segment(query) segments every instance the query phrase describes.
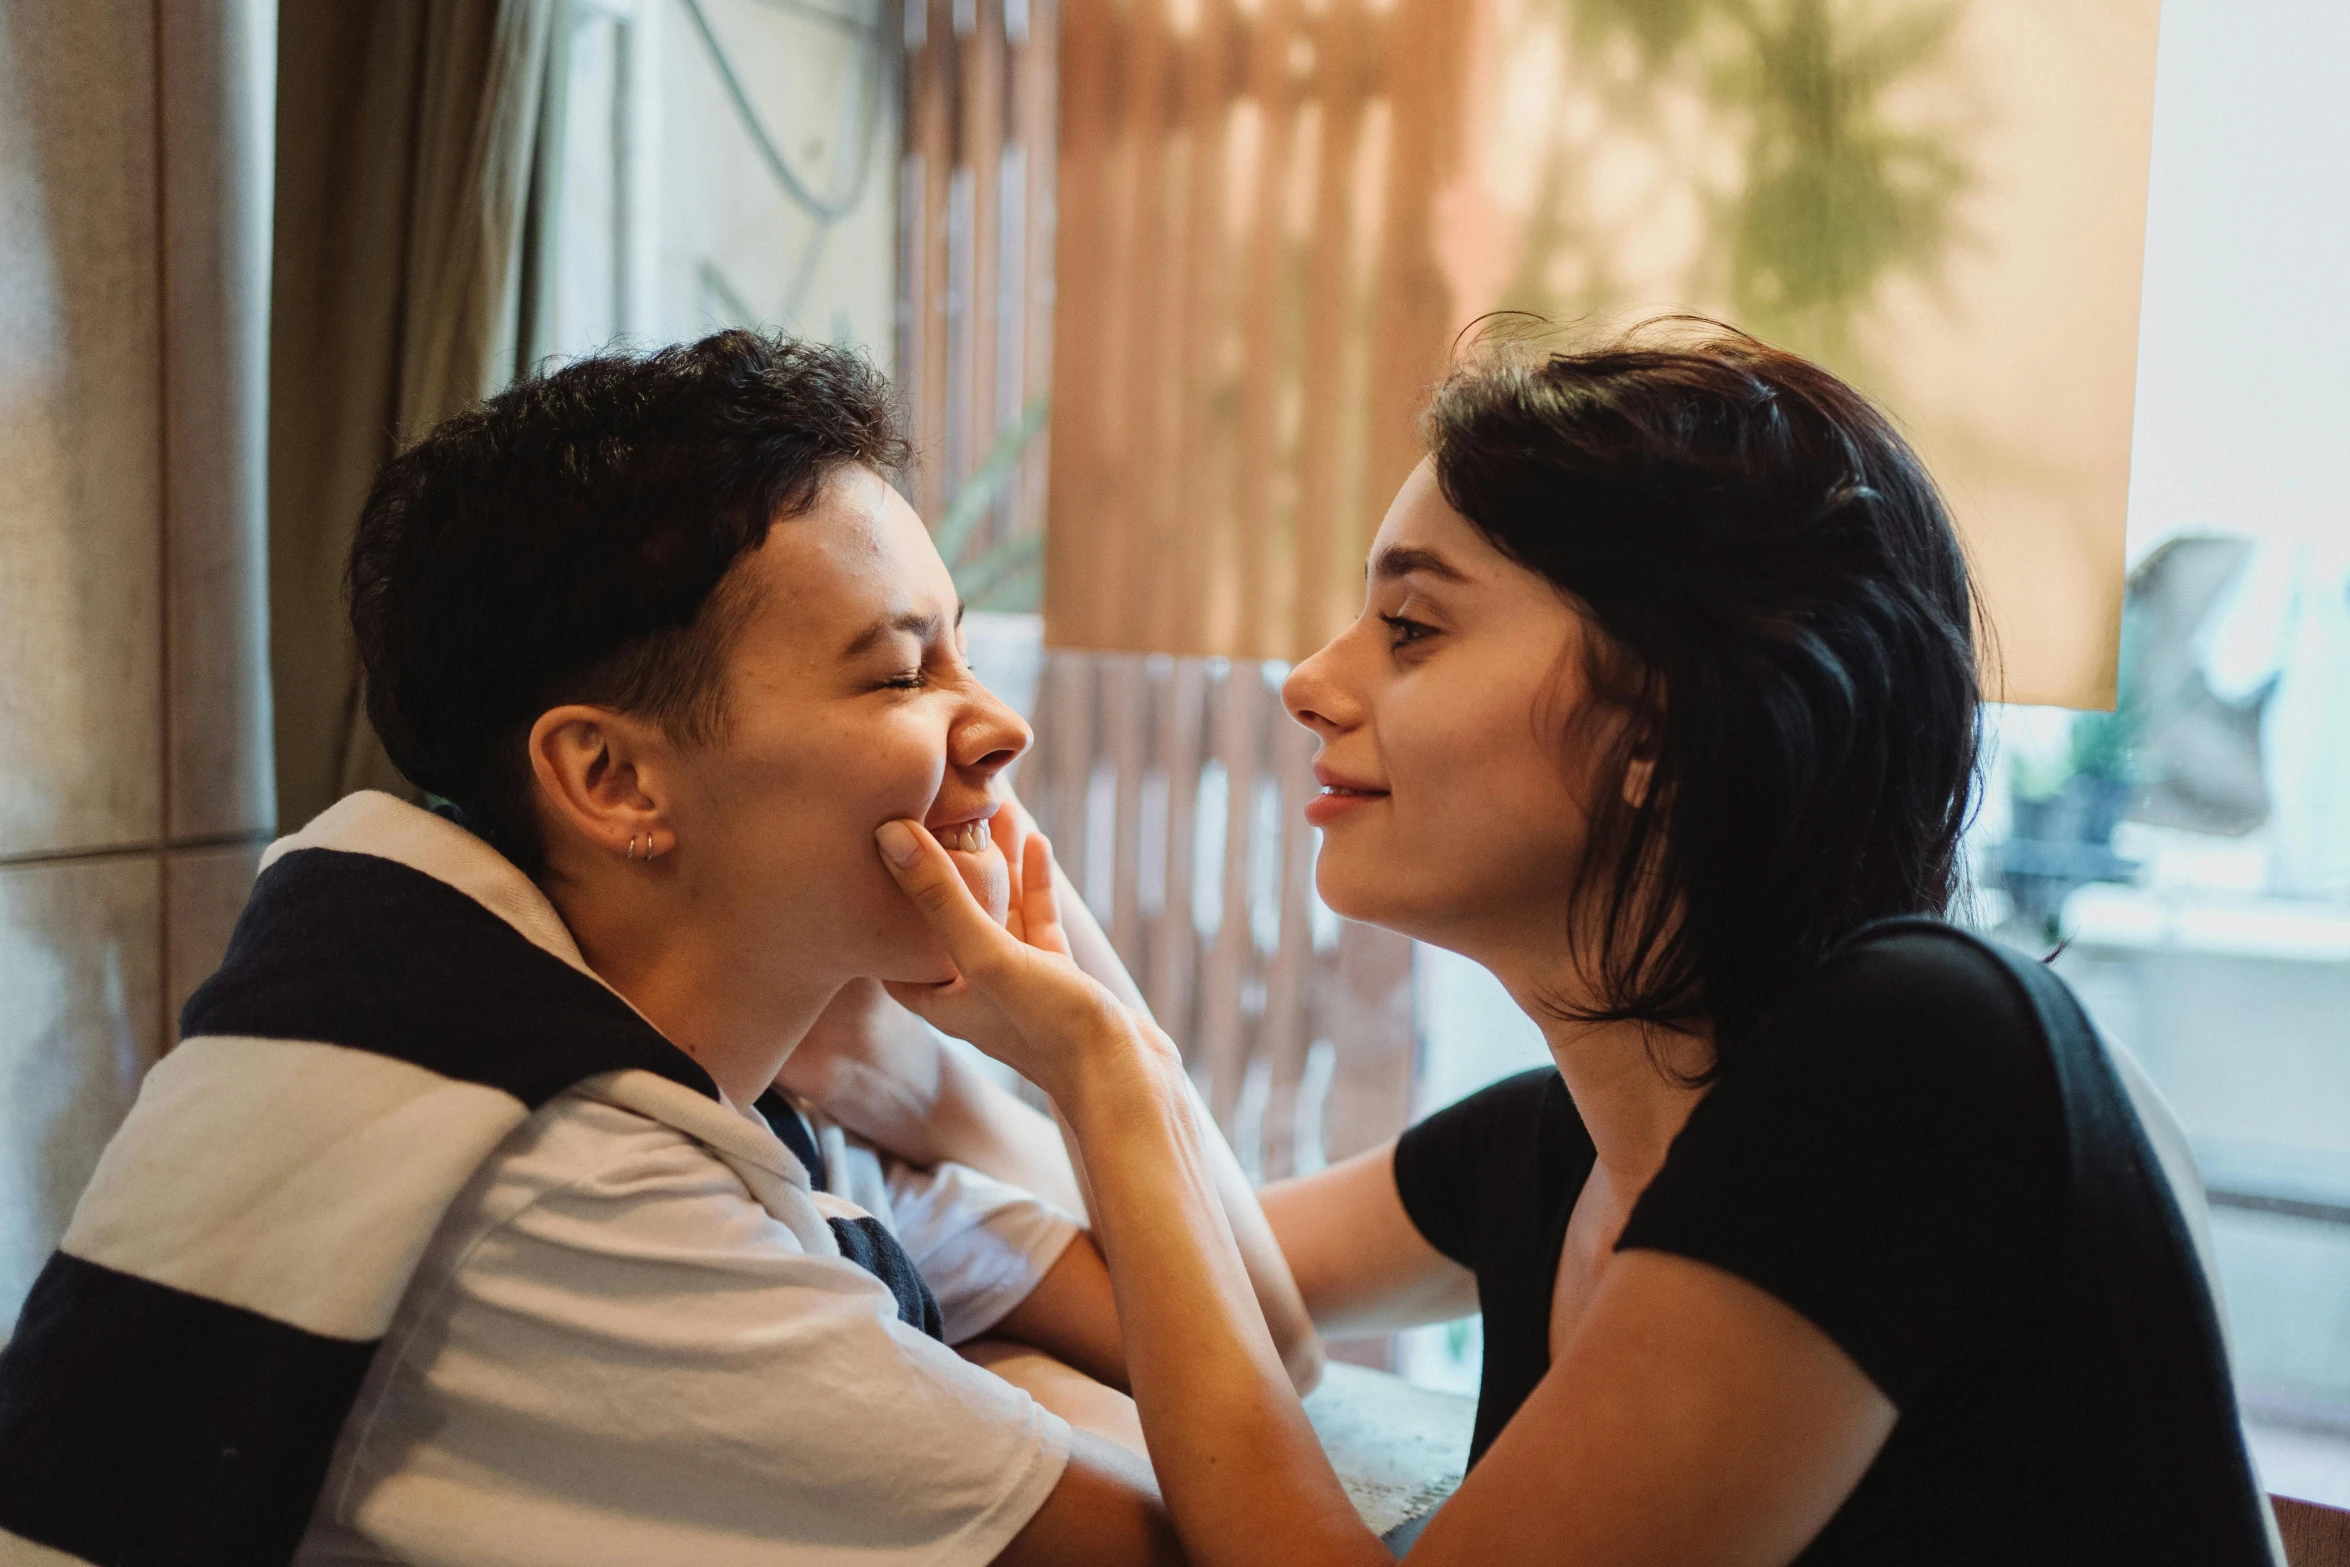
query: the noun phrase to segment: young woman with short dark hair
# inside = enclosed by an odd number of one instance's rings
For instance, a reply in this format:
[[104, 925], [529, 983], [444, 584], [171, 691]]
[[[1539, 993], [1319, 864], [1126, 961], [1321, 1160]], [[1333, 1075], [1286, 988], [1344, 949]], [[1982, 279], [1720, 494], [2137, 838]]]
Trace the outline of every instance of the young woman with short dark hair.
[[[2267, 1516], [2244, 1451], [2211, 1295], [2159, 1111], [2141, 1123], [2142, 1086], [2051, 973], [1947, 924], [1977, 764], [1976, 612], [1961, 548], [1930, 477], [1885, 417], [1824, 370], [1709, 323], [1665, 322], [1590, 353], [1499, 352], [1466, 365], [1439, 390], [1425, 424], [1431, 453], [1395, 498], [1370, 552], [1362, 618], [1289, 676], [1288, 709], [1321, 739], [1318, 887], [1332, 909], [1453, 949], [1488, 967], [1543, 1030], [1555, 1062], [1439, 1112], [1384, 1148], [1264, 1195], [1305, 1299], [1325, 1333], [1376, 1330], [1484, 1311], [1486, 1359], [1469, 1477], [1417, 1541], [1412, 1559], [1480, 1564], [2207, 1563], [2268, 1560]], [[1043, 1084], [1075, 1130], [1118, 1299], [1133, 1387], [1172, 1517], [1194, 1562], [1300, 1564], [1385, 1559], [1354, 1520], [1284, 1381], [1192, 1152], [1200, 1134], [1166, 1038], [1050, 951], [1019, 944], [979, 914], [918, 826], [884, 827], [882, 849], [949, 945], [962, 980], [896, 993]], [[1031, 871], [1027, 930], [1050, 930], [1049, 894]]]

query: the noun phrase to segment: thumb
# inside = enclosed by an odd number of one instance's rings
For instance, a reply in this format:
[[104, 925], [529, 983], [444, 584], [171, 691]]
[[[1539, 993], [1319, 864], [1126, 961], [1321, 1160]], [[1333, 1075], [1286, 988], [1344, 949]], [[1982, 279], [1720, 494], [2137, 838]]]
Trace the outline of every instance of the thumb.
[[1018, 942], [994, 920], [972, 892], [958, 866], [927, 829], [910, 819], [885, 822], [875, 834], [886, 867], [944, 944], [958, 971], [966, 977], [1000, 971], [1007, 958], [1015, 956]]

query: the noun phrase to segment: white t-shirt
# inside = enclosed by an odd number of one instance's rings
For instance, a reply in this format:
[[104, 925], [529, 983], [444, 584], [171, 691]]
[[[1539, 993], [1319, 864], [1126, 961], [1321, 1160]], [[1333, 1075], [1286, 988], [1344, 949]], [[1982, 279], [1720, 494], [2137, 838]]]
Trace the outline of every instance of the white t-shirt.
[[[1068, 1427], [1020, 1391], [901, 1322], [891, 1291], [852, 1261], [811, 1255], [707, 1146], [649, 1117], [575, 1090], [550, 1102], [512, 1135], [452, 1205], [429, 1244], [343, 1430], [296, 1567], [493, 1567], [982, 1564], [996, 1556], [1050, 1494], [1067, 1461]], [[950, 1341], [983, 1332], [1026, 1296], [1067, 1245], [1077, 1226], [1027, 1194], [955, 1165], [928, 1172], [884, 1162], [817, 1122], [830, 1188], [891, 1226], [938, 1299]]]

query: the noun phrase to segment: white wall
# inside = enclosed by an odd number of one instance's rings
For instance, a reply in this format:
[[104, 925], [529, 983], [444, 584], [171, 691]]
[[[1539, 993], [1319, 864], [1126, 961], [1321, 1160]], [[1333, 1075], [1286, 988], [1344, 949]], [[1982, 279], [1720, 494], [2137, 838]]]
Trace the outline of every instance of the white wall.
[[2173, 533], [2217, 529], [2270, 536], [2344, 539], [2350, 528], [2350, 224], [2350, 90], [2350, 8], [2335, 0], [2165, 0], [2160, 47], [2128, 530], [2133, 561]]

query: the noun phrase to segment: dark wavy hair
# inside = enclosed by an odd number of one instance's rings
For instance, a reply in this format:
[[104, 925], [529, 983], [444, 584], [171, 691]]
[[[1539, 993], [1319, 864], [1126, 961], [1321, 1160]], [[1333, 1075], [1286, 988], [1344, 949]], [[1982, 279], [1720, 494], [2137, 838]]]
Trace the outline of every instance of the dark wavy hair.
[[370, 717], [392, 760], [412, 783], [459, 806], [468, 824], [532, 874], [544, 869], [526, 751], [528, 729], [549, 708], [576, 700], [649, 716], [681, 740], [719, 739], [726, 720], [722, 674], [725, 652], [748, 607], [747, 595], [721, 590], [734, 564], [764, 541], [771, 526], [813, 505], [828, 474], [845, 463], [894, 472], [907, 452], [888, 382], [854, 351], [731, 330], [649, 354], [605, 353], [527, 380], [440, 425], [384, 465], [366, 501], [349, 560], [347, 585]]
[[[1620, 720], [1591, 760], [1592, 836], [1571, 888], [1587, 1001], [1558, 1003], [1562, 1017], [1713, 1028], [1719, 1072], [1772, 1003], [1858, 927], [1889, 916], [1946, 913], [1961, 888], [1959, 853], [1979, 760], [1976, 614], [1965, 559], [1943, 501], [1917, 455], [1881, 412], [1825, 369], [1714, 322], [1668, 317], [1591, 351], [1542, 353], [1519, 342], [1479, 348], [1439, 387], [1422, 427], [1444, 497], [1500, 551], [1554, 583], [1593, 627], [1584, 668], [1592, 700], [1575, 722], [1587, 737], [1600, 713]], [[1653, 767], [1644, 793], [1627, 803], [1625, 779], [1641, 760]]]

